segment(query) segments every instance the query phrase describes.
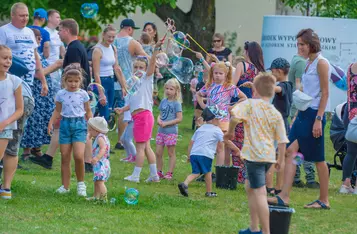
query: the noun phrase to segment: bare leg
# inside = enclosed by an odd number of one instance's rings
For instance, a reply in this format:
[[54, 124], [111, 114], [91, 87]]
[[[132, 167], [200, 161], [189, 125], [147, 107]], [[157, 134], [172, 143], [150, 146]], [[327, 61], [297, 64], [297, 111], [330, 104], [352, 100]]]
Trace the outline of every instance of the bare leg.
[[176, 163], [176, 154], [175, 150], [176, 146], [174, 145], [172, 146], [167, 146], [168, 150], [169, 160], [169, 172], [173, 173]]
[[98, 198], [99, 198], [100, 192], [99, 193], [98, 183], [97, 182], [99, 181], [95, 181], [94, 184], [94, 192], [93, 197]]
[[205, 176], [206, 192], [210, 193], [211, 191], [212, 193], [212, 172], [208, 172], [210, 173], [206, 173]]
[[152, 149], [150, 144], [150, 140], [146, 142], [145, 145], [145, 153], [149, 164], [156, 164], [156, 159], [155, 154]]
[[163, 159], [164, 145], [156, 145], [156, 155], [157, 167], [158, 171], [162, 171], [163, 165]]
[[83, 182], [84, 180], [84, 176], [85, 172], [84, 167], [84, 160], [85, 144], [81, 142], [74, 142], [73, 145], [73, 155], [75, 163], [75, 171], [78, 183], [79, 182]]
[[136, 158], [136, 167], [138, 167], [142, 168], [144, 163], [145, 156], [145, 152], [146, 142], [142, 143], [136, 143], [136, 149], [137, 153]]
[[91, 163], [92, 155], [92, 140], [89, 136], [89, 134], [87, 134], [87, 136], [84, 152], [84, 162], [87, 163]]
[[247, 180], [245, 180], [245, 187], [248, 198], [248, 203], [250, 214], [250, 227], [249, 229], [254, 232], [256, 232], [260, 230], [259, 227], [259, 219], [256, 201], [255, 201], [254, 197], [254, 193], [253, 189], [250, 188], [249, 181]]
[[107, 189], [103, 180], [99, 181], [94, 182], [97, 184], [98, 191], [97, 195], [98, 197], [96, 198], [105, 198], [107, 194]]
[[5, 151], [7, 147], [9, 140], [7, 139], [0, 139], [0, 160], [4, 157]]
[[223, 142], [219, 142], [217, 145], [217, 152], [216, 165], [218, 166], [222, 166], [224, 163], [224, 144]]
[[230, 157], [231, 152], [229, 148], [225, 146], [224, 149], [224, 165], [226, 166], [230, 166], [231, 164], [231, 155]]
[[263, 233], [265, 234], [269, 234], [270, 233], [269, 220], [269, 208], [267, 203], [267, 199], [266, 186], [264, 186], [257, 189], [253, 189], [253, 190], [255, 205], [257, 213]]
[[328, 194], [328, 189], [329, 179], [328, 168], [326, 162], [324, 161], [325, 162], [320, 162], [316, 163], [316, 166], [318, 173], [320, 185], [320, 195], [319, 200], [327, 205], [329, 205]]
[[6, 189], [11, 189], [11, 184], [17, 168], [18, 163], [18, 159], [17, 155], [16, 157], [5, 154], [5, 155], [3, 158], [3, 163], [4, 169], [3, 167], [4, 173], [4, 177], [3, 188]]
[[72, 145], [70, 144], [62, 144], [60, 145], [61, 157], [61, 169], [62, 185], [63, 185], [65, 189], [69, 189], [71, 173], [71, 169], [70, 165], [71, 159]]
[[200, 174], [189, 174], [191, 175], [187, 176], [186, 180], [184, 182], [185, 185], [189, 185], [189, 183], [196, 179], [199, 175], [200, 177]]
[[268, 188], [272, 188], [274, 187], [273, 180], [275, 170], [274, 166], [271, 166], [266, 175], [266, 187]]

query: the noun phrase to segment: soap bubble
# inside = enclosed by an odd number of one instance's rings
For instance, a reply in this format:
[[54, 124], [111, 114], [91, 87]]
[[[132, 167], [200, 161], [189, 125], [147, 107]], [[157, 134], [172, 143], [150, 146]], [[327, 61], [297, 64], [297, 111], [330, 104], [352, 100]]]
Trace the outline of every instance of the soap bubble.
[[184, 44], [185, 43], [186, 37], [184, 33], [180, 31], [177, 31], [173, 33], [173, 38], [181, 44]]
[[91, 91], [86, 91], [88, 92], [90, 107], [92, 109], [96, 107], [98, 103], [98, 97], [95, 93]]
[[97, 105], [99, 101], [98, 95], [100, 90], [104, 93], [105, 93], [104, 87], [97, 83], [90, 83], [87, 88], [87, 90], [90, 100], [90, 105], [91, 109], [95, 108]]
[[172, 65], [172, 66], [169, 70], [182, 84], [186, 84], [190, 83], [190, 79], [191, 80], [194, 67], [193, 61], [189, 59], [184, 57], [179, 57]]
[[177, 137], [177, 141], [182, 141], [183, 138], [182, 135], [178, 135]]
[[139, 193], [140, 192], [136, 189], [134, 188], [130, 188], [125, 191], [124, 200], [126, 203], [130, 205], [134, 205], [138, 203]]
[[167, 54], [162, 52], [162, 53], [157, 54], [156, 59], [156, 63], [157, 67], [161, 68], [162, 67], [167, 66], [169, 63], [169, 59], [167, 55]]
[[298, 166], [302, 165], [303, 161], [304, 161], [304, 157], [303, 154], [302, 154], [298, 152], [297, 151], [296, 155], [293, 160], [293, 164], [297, 165]]
[[206, 27], [203, 27], [202, 30], [206, 30]]
[[88, 18], [93, 18], [97, 15], [99, 8], [97, 4], [95, 3], [85, 3], [81, 5], [81, 9], [80, 10], [83, 17]]
[[127, 90], [129, 95], [135, 95], [138, 90], [139, 90], [140, 84], [140, 80], [144, 75], [145, 77], [145, 72], [143, 71], [138, 70], [126, 81], [127, 85]]
[[189, 156], [185, 155], [180, 156], [183, 158], [180, 160], [184, 163], [186, 163], [188, 158], [188, 157]]
[[114, 203], [115, 205], [117, 201], [116, 198], [114, 198], [114, 197], [110, 199], [110, 203], [114, 205]]
[[168, 45], [167, 48], [167, 55], [169, 58], [173, 57], [177, 56], [175, 57], [180, 57], [182, 52], [182, 50], [181, 46], [177, 45], [179, 44], [174, 41], [175, 40], [170, 40]]

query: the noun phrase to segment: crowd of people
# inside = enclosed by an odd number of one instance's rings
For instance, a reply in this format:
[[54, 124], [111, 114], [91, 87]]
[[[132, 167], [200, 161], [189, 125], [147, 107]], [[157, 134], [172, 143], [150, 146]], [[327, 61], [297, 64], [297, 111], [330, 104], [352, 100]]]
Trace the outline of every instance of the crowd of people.
[[[34, 10], [32, 27], [28, 25], [29, 15], [27, 5], [15, 2], [11, 9], [11, 22], [0, 28], [0, 155], [3, 167], [3, 177], [0, 189], [0, 198], [12, 199], [11, 185], [16, 169], [21, 167], [18, 162], [19, 150], [24, 149], [20, 160], [28, 160], [50, 170], [58, 147], [61, 153], [61, 184], [56, 192], [63, 194], [70, 192], [71, 158], [73, 153], [77, 182], [77, 192], [79, 196], [87, 197], [87, 190], [84, 182], [85, 172], [93, 172], [94, 192], [88, 200], [107, 200], [107, 189], [104, 183], [110, 178], [110, 160], [111, 148], [108, 135], [108, 122], [113, 111], [117, 114], [118, 136], [115, 149], [125, 149], [126, 157], [121, 161], [135, 163], [132, 174], [123, 179], [138, 183], [146, 156], [149, 165], [150, 175], [145, 182], [158, 182], [163, 179], [173, 180], [176, 163], [175, 149], [178, 137], [178, 126], [183, 118], [181, 84], [173, 77], [164, 83], [164, 97], [158, 107], [160, 113], [155, 121], [153, 110], [157, 80], [163, 77], [156, 65], [157, 55], [162, 52], [163, 41], [159, 39], [156, 25], [151, 22], [145, 24], [139, 41], [133, 38], [134, 30], [139, 29], [131, 18], [121, 21], [119, 34], [111, 24], [103, 30], [101, 41], [88, 51], [78, 39], [79, 27], [74, 19], [61, 20], [59, 11], [39, 9]], [[243, 58], [234, 58], [231, 49], [224, 47], [224, 37], [218, 33], [214, 34], [212, 41], [213, 46], [205, 57], [199, 53], [195, 55], [205, 70], [194, 72], [190, 87], [193, 97], [195, 132], [188, 147], [188, 159], [192, 167], [192, 173], [177, 187], [182, 195], [189, 196], [187, 185], [201, 175], [206, 184], [206, 197], [216, 197], [217, 193], [212, 191], [212, 164], [216, 154], [216, 166], [239, 166], [237, 183], [245, 184], [250, 212], [250, 227], [238, 233], [269, 233], [269, 214], [268, 205], [289, 206], [292, 186], [300, 187], [319, 188], [320, 192], [318, 199], [306, 205], [307, 209], [330, 209], [328, 195], [329, 173], [325, 159], [324, 130], [326, 122], [325, 110], [329, 96], [328, 86], [331, 69], [329, 61], [322, 56], [319, 36], [311, 29], [303, 29], [296, 35], [298, 52], [289, 63], [285, 58], [276, 58], [266, 70], [262, 50], [258, 42], [245, 42]], [[348, 70], [348, 103], [345, 108], [344, 122], [346, 126], [357, 115], [356, 84], [357, 65], [353, 63]], [[356, 143], [348, 142], [347, 155], [343, 164], [343, 182], [339, 192], [357, 194], [357, 189], [351, 187], [351, 175], [357, 156]], [[92, 82], [104, 88], [98, 90], [98, 106], [92, 109], [90, 105], [90, 97], [86, 90]], [[296, 89], [313, 98], [304, 109], [294, 103], [293, 93]], [[300, 166], [293, 162], [298, 152], [304, 155], [303, 166], [306, 173], [306, 184], [300, 179]], [[28, 72], [20, 75], [9, 71], [15, 59], [24, 63]], [[135, 74], [140, 74], [136, 92], [128, 92], [127, 82]], [[159, 125], [156, 137], [156, 153], [151, 147], [150, 141], [155, 124]], [[164, 166], [163, 153], [166, 146], [168, 153], [168, 166]], [[47, 152], [43, 154], [41, 148], [48, 144]], [[315, 165], [320, 182], [315, 181]], [[277, 173], [274, 187], [273, 173]]]

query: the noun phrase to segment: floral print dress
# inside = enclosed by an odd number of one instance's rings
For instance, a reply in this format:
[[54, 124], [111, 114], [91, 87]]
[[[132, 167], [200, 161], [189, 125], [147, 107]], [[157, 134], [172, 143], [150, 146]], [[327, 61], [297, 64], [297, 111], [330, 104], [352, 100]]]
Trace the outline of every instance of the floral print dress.
[[99, 143], [98, 145], [98, 140], [99, 138], [103, 138], [105, 142], [106, 146], [106, 151], [104, 155], [97, 163], [93, 168], [94, 175], [93, 180], [94, 182], [102, 180], [107, 181], [109, 178], [111, 169], [110, 168], [109, 156], [110, 154], [110, 142], [107, 136], [101, 133], [96, 137], [96, 138], [93, 143], [92, 156], [93, 158], [97, 156], [100, 150]]

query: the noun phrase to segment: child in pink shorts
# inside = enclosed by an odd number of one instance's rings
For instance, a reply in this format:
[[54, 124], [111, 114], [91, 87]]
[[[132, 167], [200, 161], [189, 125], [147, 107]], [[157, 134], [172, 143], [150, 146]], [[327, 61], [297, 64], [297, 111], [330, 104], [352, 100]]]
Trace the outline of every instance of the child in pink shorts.
[[[182, 121], [181, 88], [179, 82], [174, 78], [167, 81], [164, 86], [165, 90], [165, 96], [166, 98], [162, 100], [159, 107], [160, 113], [157, 120], [159, 127], [158, 132], [156, 138], [156, 157], [158, 173], [159, 177], [166, 179], [171, 180], [173, 175], [173, 171], [175, 167], [176, 159], [175, 149], [178, 135], [178, 128], [177, 124]], [[164, 175], [162, 171], [163, 165], [163, 154], [165, 145], [167, 147], [169, 158], [169, 168], [168, 172]]]

